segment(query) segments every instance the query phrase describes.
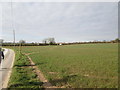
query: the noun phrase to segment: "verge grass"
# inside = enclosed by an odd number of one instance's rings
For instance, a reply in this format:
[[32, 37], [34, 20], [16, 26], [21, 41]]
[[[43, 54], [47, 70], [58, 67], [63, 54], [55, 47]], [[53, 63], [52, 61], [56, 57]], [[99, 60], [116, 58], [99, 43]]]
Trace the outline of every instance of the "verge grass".
[[10, 79], [8, 86], [9, 89], [20, 88], [33, 88], [37, 89], [38, 88], [42, 88], [42, 84], [44, 84], [37, 79], [37, 75], [33, 72], [35, 70], [30, 67], [30, 62], [29, 62], [27, 57], [24, 55], [20, 53], [16, 50], [16, 53], [14, 65]]

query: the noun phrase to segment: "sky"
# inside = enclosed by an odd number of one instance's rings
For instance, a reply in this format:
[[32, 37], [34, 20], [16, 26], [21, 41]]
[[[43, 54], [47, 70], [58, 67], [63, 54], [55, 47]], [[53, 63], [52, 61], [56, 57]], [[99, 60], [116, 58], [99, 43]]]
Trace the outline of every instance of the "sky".
[[[42, 42], [43, 39], [51, 37], [54, 37], [56, 42], [78, 42], [85, 41], [104, 40], [112, 40], [118, 37], [118, 3], [116, 2], [16, 2], [12, 3], [13, 11], [13, 17], [12, 19], [11, 8], [11, 3], [7, 2], [3, 3], [2, 4], [2, 15], [0, 15], [1, 18], [2, 16], [2, 31], [0, 37], [4, 39], [4, 41], [13, 41], [13, 28], [15, 31], [16, 37], [16, 41], [18, 41], [22, 39], [27, 41], [28, 42]], [[13, 23], [14, 26], [12, 26], [12, 21]]]

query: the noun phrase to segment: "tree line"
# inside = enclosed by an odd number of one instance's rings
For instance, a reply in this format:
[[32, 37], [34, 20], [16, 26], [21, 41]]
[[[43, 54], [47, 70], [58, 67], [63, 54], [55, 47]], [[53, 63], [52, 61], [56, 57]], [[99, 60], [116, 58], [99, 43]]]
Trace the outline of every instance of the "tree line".
[[[42, 43], [38, 43], [32, 42], [33, 43], [28, 43], [24, 40], [20, 40], [19, 42], [15, 43], [15, 46], [21, 46], [19, 45], [24, 46], [41, 46], [54, 45], [66, 45], [79, 44], [86, 44], [99, 43], [120, 43], [120, 39], [116, 38], [115, 40], [107, 41], [106, 40], [100, 41], [96, 41], [82, 42], [78, 42], [64, 43], [56, 43], [54, 38], [48, 38], [44, 39]], [[14, 43], [12, 42], [4, 42], [3, 38], [2, 40], [1, 38], [0, 41], [1, 46], [14, 46]]]

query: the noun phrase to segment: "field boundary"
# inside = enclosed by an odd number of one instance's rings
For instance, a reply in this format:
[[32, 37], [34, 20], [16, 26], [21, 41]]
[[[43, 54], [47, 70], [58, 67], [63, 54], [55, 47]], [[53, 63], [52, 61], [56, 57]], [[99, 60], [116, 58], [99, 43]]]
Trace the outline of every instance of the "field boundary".
[[37, 75], [39, 79], [39, 80], [43, 82], [43, 87], [46, 88], [57, 88], [55, 86], [51, 86], [53, 85], [48, 81], [40, 70], [35, 64], [32, 60], [29, 55], [29, 52], [28, 54], [26, 53], [23, 54], [26, 55], [28, 59], [29, 60], [32, 67], [35, 71], [35, 72]]

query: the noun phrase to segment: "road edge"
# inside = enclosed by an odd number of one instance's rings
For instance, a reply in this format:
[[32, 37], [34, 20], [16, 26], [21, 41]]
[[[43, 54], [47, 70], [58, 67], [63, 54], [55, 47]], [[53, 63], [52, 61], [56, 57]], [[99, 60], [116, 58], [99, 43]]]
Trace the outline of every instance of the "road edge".
[[13, 67], [15, 59], [15, 54], [14, 50], [10, 49], [8, 50], [10, 50], [14, 53], [13, 57], [13, 61], [10, 68], [11, 70], [9, 71], [5, 81], [4, 80], [2, 88], [7, 88], [8, 87], [8, 83], [12, 72], [12, 67]]

